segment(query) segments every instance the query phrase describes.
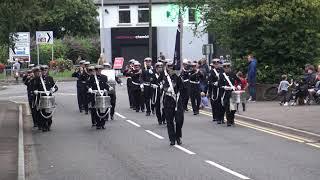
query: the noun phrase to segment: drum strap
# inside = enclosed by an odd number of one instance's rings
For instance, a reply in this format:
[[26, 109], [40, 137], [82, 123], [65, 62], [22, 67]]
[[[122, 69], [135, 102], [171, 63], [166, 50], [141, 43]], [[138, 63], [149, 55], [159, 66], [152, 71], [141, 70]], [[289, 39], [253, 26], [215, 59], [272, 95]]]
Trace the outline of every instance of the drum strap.
[[49, 96], [49, 94], [47, 90], [43, 79], [41, 75], [40, 78], [40, 80], [44, 90], [47, 96]]
[[98, 89], [100, 95], [102, 96], [103, 94], [101, 92], [100, 85], [96, 75], [94, 75], [95, 80], [97, 85], [97, 89]]
[[220, 78], [218, 73], [216, 69], [214, 67], [213, 70], [218, 79]]
[[229, 78], [226, 74], [227, 73], [223, 73], [223, 74], [229, 85], [234, 91], [235, 89], [235, 88], [233, 84], [231, 82]]

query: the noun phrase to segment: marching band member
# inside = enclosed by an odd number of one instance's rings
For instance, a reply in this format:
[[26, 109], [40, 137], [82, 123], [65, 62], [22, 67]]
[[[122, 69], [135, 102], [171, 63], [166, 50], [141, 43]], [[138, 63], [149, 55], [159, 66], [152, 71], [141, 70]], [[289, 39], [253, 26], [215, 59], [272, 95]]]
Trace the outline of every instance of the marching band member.
[[[116, 103], [116, 94], [115, 87], [116, 83], [122, 85], [122, 82], [120, 78], [114, 74], [113, 80], [114, 78], [115, 82], [111, 81], [111, 78], [108, 78], [108, 84], [112, 86], [113, 87], [113, 91], [111, 91], [107, 94], [109, 95], [111, 99], [111, 103], [110, 118], [112, 120], [114, 120], [114, 116]], [[111, 70], [112, 68], [112, 66], [108, 63], [104, 63], [103, 65], [105, 70]]]
[[[41, 75], [37, 78], [35, 80], [34, 91], [35, 95], [39, 98], [37, 99], [40, 100], [40, 96], [52, 96], [53, 93], [57, 91], [58, 91], [58, 85], [57, 87], [52, 77], [48, 75], [48, 66], [46, 65], [44, 65], [40, 67], [41, 73]], [[41, 112], [40, 111], [41, 114], [39, 120], [41, 128], [43, 132], [50, 131], [50, 130], [52, 123], [52, 116], [49, 115], [52, 115], [44, 110], [40, 110]]]
[[31, 82], [34, 77], [33, 71], [32, 67], [35, 65], [31, 64], [29, 66], [30, 69], [28, 69], [26, 74], [24, 75], [22, 80], [23, 80], [24, 83], [27, 87], [27, 91], [29, 107], [30, 108], [33, 121], [33, 127], [38, 127], [37, 119], [35, 117], [35, 113], [32, 111], [33, 97], [34, 99], [33, 94], [33, 90], [32, 90], [33, 88]]
[[[108, 79], [106, 75], [101, 74], [103, 67], [102, 65], [96, 65], [95, 68], [95, 73], [92, 78], [92, 75], [88, 83], [88, 91], [89, 93], [93, 93], [94, 90], [99, 91], [98, 94], [103, 95], [107, 95], [105, 94], [109, 91], [112, 91], [113, 89], [108, 83]], [[94, 120], [92, 121], [96, 122], [96, 129], [105, 129], [105, 123], [108, 119], [108, 112], [100, 112], [100, 109], [92, 108], [93, 114], [92, 113]], [[95, 103], [94, 98], [93, 99], [93, 106], [94, 108]]]
[[236, 104], [231, 103], [231, 99], [232, 91], [234, 91], [239, 88], [234, 86], [236, 81], [240, 81], [240, 80], [236, 75], [236, 74], [231, 71], [231, 65], [229, 62], [225, 61], [223, 64], [224, 73], [221, 73], [219, 79], [219, 87], [223, 88], [224, 90], [221, 100], [226, 114], [227, 124], [228, 127], [232, 125], [234, 125], [234, 121], [236, 109]]
[[154, 72], [153, 71], [152, 63], [152, 59], [148, 57], [144, 59], [145, 68], [142, 71], [142, 82], [144, 101], [146, 109], [146, 116], [150, 116], [151, 110], [151, 102], [152, 94], [153, 90], [151, 86], [151, 82], [153, 79]]
[[132, 85], [133, 83], [132, 90], [132, 95], [133, 95], [135, 111], [138, 112], [141, 110], [143, 113], [144, 111], [144, 103], [142, 94], [143, 88], [143, 84], [140, 82], [142, 82], [141, 75], [142, 74], [141, 65], [138, 61], [134, 62], [134, 67], [133, 71], [130, 72], [130, 75], [132, 79]]
[[93, 66], [89, 66], [88, 69], [88, 73], [89, 77], [88, 77], [86, 85], [87, 85], [86, 89], [87, 89], [88, 107], [89, 111], [90, 110], [92, 126], [93, 127], [97, 125], [97, 122], [95, 121], [94, 112], [95, 114], [94, 103], [94, 96], [93, 94], [88, 92], [89, 88], [90, 88], [89, 86], [89, 82], [94, 79], [95, 69], [95, 67]]
[[79, 110], [81, 114], [85, 107], [85, 100], [83, 94], [87, 93], [83, 91], [85, 91], [86, 83], [85, 85], [86, 81], [83, 75], [85, 71], [85, 64], [83, 63], [87, 62], [85, 60], [81, 60], [79, 63], [79, 69], [78, 67], [72, 75], [72, 77], [76, 77], [77, 79], [77, 95]]
[[130, 75], [130, 74], [134, 69], [134, 64], [135, 60], [134, 59], [130, 59], [132, 60], [129, 60], [129, 64], [125, 67], [127, 68], [125, 69], [123, 74], [127, 77], [127, 91], [129, 99], [129, 102], [130, 108], [135, 110], [134, 101], [134, 99], [132, 93], [132, 89], [133, 85], [132, 83], [132, 79]]
[[213, 121], [217, 121], [218, 124], [221, 124], [224, 120], [223, 121], [224, 116], [224, 112], [223, 107], [221, 103], [222, 92], [224, 92], [219, 88], [218, 84], [220, 76], [220, 75], [223, 71], [220, 67], [220, 59], [216, 58], [217, 59], [213, 59], [210, 65], [211, 67], [211, 69], [209, 73], [208, 84], [209, 84], [208, 93], [211, 104], [212, 110], [212, 115]]
[[152, 100], [152, 104], [153, 104], [155, 109], [156, 115], [158, 122], [159, 125], [164, 124], [166, 124], [165, 118], [161, 112], [161, 99], [163, 92], [163, 85], [162, 83], [164, 75], [163, 68], [163, 63], [159, 62], [155, 64], [155, 72], [153, 75], [152, 82], [151, 82], [153, 90]]
[[185, 59], [183, 61], [183, 67], [181, 71], [180, 76], [182, 80], [184, 85], [183, 87], [184, 87], [182, 91], [181, 95], [183, 99], [183, 106], [185, 111], [188, 111], [188, 107], [187, 107], [190, 96], [190, 78], [191, 72], [190, 66], [191, 68], [191, 62], [189, 60]]
[[200, 102], [201, 104], [200, 88], [199, 83], [200, 85], [200, 79], [203, 78], [203, 75], [202, 75], [197, 67], [197, 62], [193, 62], [192, 65], [192, 69], [190, 77], [190, 95], [192, 107], [194, 115], [198, 115], [199, 114]]
[[174, 70], [174, 66], [172, 61], [171, 61], [167, 63], [166, 71], [165, 72], [165, 76], [163, 80], [163, 86], [164, 92], [163, 101], [163, 105], [166, 113], [165, 114], [167, 122], [167, 126], [170, 143], [170, 145], [175, 145], [176, 141], [178, 145], [182, 144], [181, 139], [182, 135], [183, 117], [184, 114], [183, 111], [184, 110], [182, 104], [183, 101], [181, 97], [180, 99], [180, 94], [183, 88], [183, 83], [180, 77], [176, 74]]

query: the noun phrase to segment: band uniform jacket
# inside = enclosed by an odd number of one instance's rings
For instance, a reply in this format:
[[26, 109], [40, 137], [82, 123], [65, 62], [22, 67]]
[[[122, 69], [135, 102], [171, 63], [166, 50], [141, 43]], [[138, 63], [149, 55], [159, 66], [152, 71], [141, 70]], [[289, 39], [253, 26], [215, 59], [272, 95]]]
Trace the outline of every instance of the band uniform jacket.
[[165, 95], [164, 93], [163, 104], [164, 108], [176, 108], [176, 106], [182, 106], [182, 98], [178, 97], [181, 92], [183, 88], [183, 83], [180, 77], [175, 74], [172, 75], [170, 75], [171, 80], [174, 92], [174, 93], [167, 91], [170, 89], [170, 85], [167, 77], [168, 75], [163, 78], [163, 88]]
[[222, 97], [222, 95], [223, 91], [219, 88], [219, 84], [220, 74], [224, 72], [223, 71], [221, 68], [216, 69], [218, 76], [217, 75], [212, 68], [211, 71], [210, 69], [208, 80], [208, 93], [210, 100], [219, 100], [217, 99]]

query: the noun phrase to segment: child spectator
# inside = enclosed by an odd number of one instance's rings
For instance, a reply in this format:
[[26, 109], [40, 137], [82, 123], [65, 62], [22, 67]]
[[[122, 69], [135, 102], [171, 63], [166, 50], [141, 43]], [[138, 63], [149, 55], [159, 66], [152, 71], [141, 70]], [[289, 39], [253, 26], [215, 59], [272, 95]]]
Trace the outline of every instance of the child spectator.
[[[246, 91], [248, 87], [248, 83], [246, 79], [241, 71], [240, 71], [236, 74], [237, 76], [240, 80], [242, 82], [237, 82], [236, 80], [235, 87], [236, 87], [240, 86], [241, 88], [237, 90]], [[244, 101], [242, 104], [243, 110], [244, 111], [246, 110]], [[237, 110], [238, 112], [238, 108], [239, 104], [237, 104]]]
[[281, 76], [282, 80], [279, 85], [278, 89], [278, 93], [281, 97], [282, 95], [282, 101], [281, 99], [280, 105], [288, 106], [287, 96], [288, 92], [288, 89], [291, 85], [292, 87], [293, 81], [292, 79], [290, 84], [287, 80], [287, 75], [283, 75]]
[[204, 108], [209, 106], [209, 102], [208, 98], [204, 92], [202, 92], [200, 93], [201, 97], [200, 109], [204, 109]]

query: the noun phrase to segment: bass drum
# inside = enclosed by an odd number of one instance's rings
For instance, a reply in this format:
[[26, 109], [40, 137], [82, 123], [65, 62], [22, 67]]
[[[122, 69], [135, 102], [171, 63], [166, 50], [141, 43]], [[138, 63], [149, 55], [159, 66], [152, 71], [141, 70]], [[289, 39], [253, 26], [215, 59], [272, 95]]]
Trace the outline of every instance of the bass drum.
[[232, 91], [231, 99], [231, 103], [234, 104], [246, 103], [246, 95], [245, 91]]

